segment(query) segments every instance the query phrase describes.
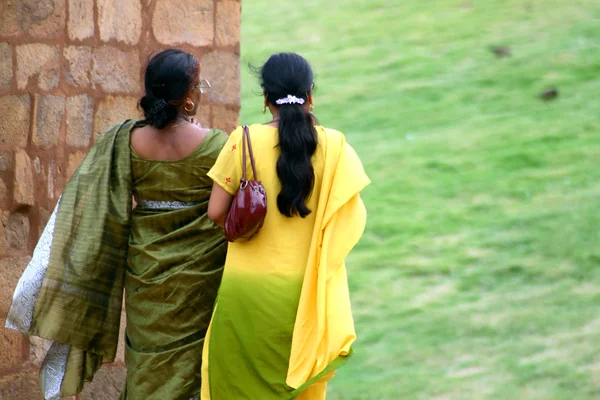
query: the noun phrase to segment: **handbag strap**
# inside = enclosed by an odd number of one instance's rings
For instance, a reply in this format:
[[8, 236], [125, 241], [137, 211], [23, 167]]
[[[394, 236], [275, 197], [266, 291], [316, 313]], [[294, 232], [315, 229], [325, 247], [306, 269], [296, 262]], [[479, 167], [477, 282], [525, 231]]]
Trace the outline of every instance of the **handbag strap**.
[[253, 154], [251, 142], [250, 138], [249, 129], [247, 125], [243, 125], [243, 138], [242, 142], [243, 152], [243, 174], [242, 179], [247, 180], [246, 171], [246, 142], [248, 146], [248, 153], [249, 153], [254, 180], [258, 181], [258, 179], [256, 170], [255, 161]]

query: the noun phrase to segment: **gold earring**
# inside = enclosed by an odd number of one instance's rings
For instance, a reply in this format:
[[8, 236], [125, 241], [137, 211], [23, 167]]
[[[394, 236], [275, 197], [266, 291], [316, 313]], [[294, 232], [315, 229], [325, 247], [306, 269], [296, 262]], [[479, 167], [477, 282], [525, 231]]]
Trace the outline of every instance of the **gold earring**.
[[[189, 113], [193, 111], [195, 105], [194, 104], [191, 100], [188, 104], [187, 101], [184, 107], [184, 110]], [[191, 103], [191, 107], [192, 108], [188, 109], [188, 105], [190, 105]]]
[[266, 114], [267, 108], [267, 107], [265, 104], [262, 111], [262, 114]]
[[314, 105], [312, 104], [310, 104], [309, 111], [312, 112], [314, 111]]

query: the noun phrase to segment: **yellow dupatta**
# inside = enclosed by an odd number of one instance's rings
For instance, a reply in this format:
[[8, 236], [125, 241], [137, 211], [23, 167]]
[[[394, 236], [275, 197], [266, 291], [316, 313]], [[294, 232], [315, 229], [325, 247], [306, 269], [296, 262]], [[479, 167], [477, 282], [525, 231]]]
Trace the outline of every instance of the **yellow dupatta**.
[[316, 220], [293, 333], [292, 344], [286, 383], [295, 390], [293, 394], [301, 392], [304, 388], [344, 363], [351, 352], [351, 347], [356, 338], [351, 310], [345, 263], [345, 259], [362, 235], [366, 222], [366, 211], [359, 194], [370, 182], [356, 153], [346, 142], [344, 136], [339, 132], [328, 130], [323, 178], [316, 214]]

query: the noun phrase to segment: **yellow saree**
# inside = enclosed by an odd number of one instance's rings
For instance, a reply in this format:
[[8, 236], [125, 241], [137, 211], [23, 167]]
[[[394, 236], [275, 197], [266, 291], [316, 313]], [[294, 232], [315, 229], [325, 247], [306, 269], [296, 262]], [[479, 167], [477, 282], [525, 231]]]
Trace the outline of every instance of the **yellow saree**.
[[[315, 173], [315, 185], [307, 206], [313, 211], [305, 218], [283, 216], [277, 209], [277, 198], [280, 188], [275, 166], [279, 156], [277, 128], [261, 125], [251, 125], [250, 132], [258, 173], [267, 193], [268, 210], [263, 229], [249, 242], [230, 243], [221, 287], [204, 348], [202, 400], [265, 400], [300, 399], [321, 400], [325, 398], [326, 382], [332, 372], [347, 360], [355, 337], [344, 260], [361, 236], [366, 222], [366, 212], [359, 194], [370, 182], [357, 155], [347, 143], [342, 133], [317, 126], [318, 146], [312, 160]], [[241, 132], [239, 127], [231, 136], [209, 174], [213, 180], [232, 195], [237, 190], [242, 169]]]

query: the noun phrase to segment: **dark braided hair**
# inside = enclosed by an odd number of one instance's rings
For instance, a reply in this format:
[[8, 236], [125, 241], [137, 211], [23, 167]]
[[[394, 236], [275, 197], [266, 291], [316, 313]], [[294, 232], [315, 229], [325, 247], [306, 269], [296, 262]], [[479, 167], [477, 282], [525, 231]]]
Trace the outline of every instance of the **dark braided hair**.
[[272, 55], [260, 69], [261, 86], [268, 102], [279, 108], [279, 121], [278, 130], [280, 155], [277, 161], [276, 168], [277, 174], [281, 184], [281, 190], [277, 198], [278, 209], [284, 215], [290, 217], [297, 215], [303, 218], [312, 213], [306, 203], [312, 193], [315, 181], [315, 176], [311, 159], [317, 148], [317, 133], [314, 126], [314, 119], [311, 113], [306, 110], [304, 104], [276, 104], [277, 100], [285, 98], [291, 95], [306, 102], [313, 86], [313, 72], [308, 62], [302, 57], [293, 53], [281, 53]]

